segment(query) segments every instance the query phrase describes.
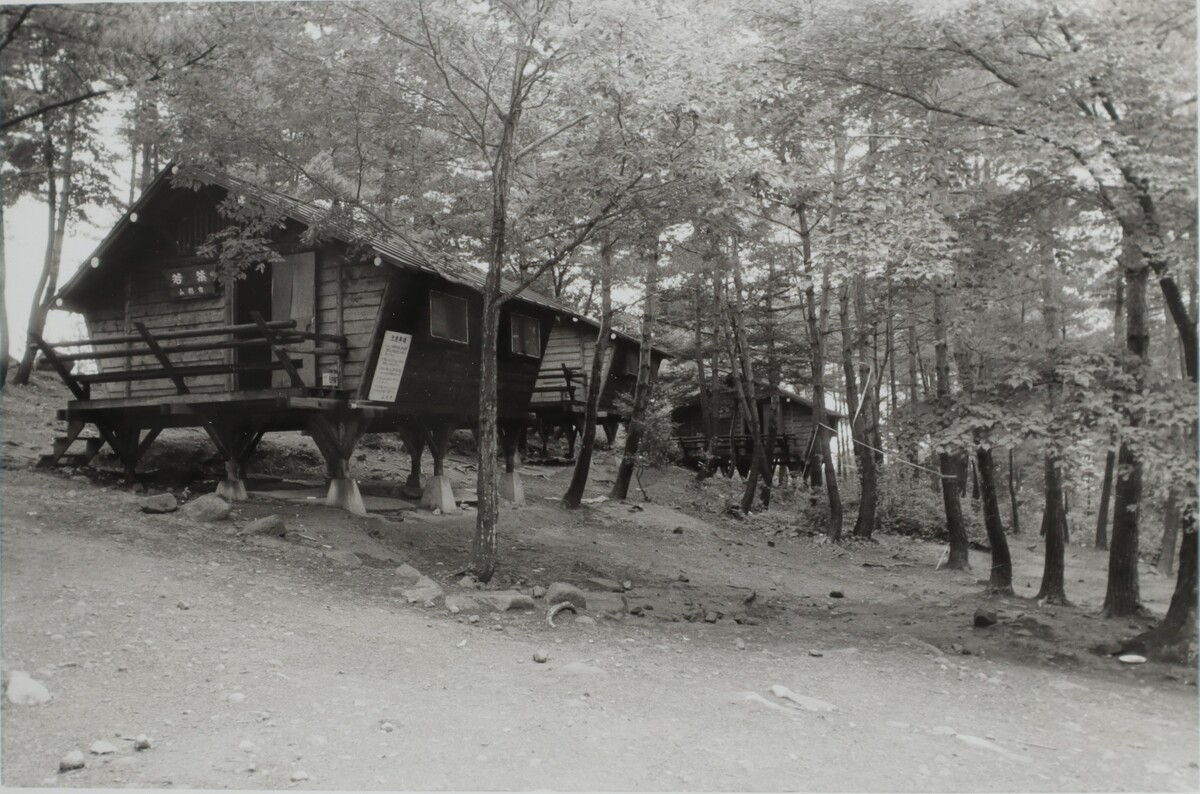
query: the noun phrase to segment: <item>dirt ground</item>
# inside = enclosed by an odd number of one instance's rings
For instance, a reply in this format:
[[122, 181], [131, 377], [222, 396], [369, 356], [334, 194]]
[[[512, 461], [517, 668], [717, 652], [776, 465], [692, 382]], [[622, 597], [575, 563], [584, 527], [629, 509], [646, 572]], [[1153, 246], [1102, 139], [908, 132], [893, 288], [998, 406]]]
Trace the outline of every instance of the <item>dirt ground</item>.
[[[24, 670], [47, 686], [53, 698], [44, 705], [2, 704], [0, 775], [4, 786], [202, 788], [672, 790], [1198, 790], [1196, 670], [1152, 663], [1130, 666], [1092, 650], [1151, 622], [1101, 620], [1105, 557], [1083, 546], [1067, 550], [1068, 607], [1037, 604], [1042, 548], [1033, 536], [1013, 538], [1018, 598], [983, 596], [988, 556], [975, 550], [970, 574], [935, 570], [944, 546], [885, 535], [870, 543], [827, 544], [794, 521], [785, 498], [769, 515], [739, 521], [719, 513], [734, 484], [719, 479], [699, 484], [681, 469], [646, 472], [650, 500], [597, 501], [570, 513], [557, 503], [571, 472], [566, 466], [528, 465], [524, 477], [528, 506], [502, 511], [500, 573], [490, 587], [526, 590], [564, 580], [594, 591], [593, 576], [629, 583], [624, 610], [560, 613], [550, 627], [545, 608], [504, 612], [406, 603], [395, 569], [404, 561], [439, 582], [458, 604], [473, 591], [458, 585], [475, 514], [430, 515], [400, 496], [408, 462], [391, 440], [367, 441], [354, 462], [374, 516], [360, 519], [319, 505], [320, 463], [312, 443], [298, 435], [271, 437], [252, 469], [252, 498], [220, 524], [139, 512], [138, 495], [111, 473], [29, 469], [53, 436], [53, 412], [66, 398], [44, 377], [35, 386], [5, 392], [3, 422], [0, 674]], [[146, 488], [190, 498], [211, 489], [212, 452], [198, 432], [166, 432], [147, 463]], [[1163, 614], [1173, 583], [1144, 567], [1141, 593], [1150, 612]], [[288, 538], [245, 536], [238, 530], [268, 514], [284, 518]], [[587, 497], [606, 494], [613, 474], [612, 456], [600, 454]], [[449, 462], [456, 493], [469, 493], [475, 475], [468, 456]], [[59, 759], [76, 748], [87, 757], [84, 769], [59, 773]], [[996, 626], [973, 628], [979, 606], [998, 611]], [[88, 753], [98, 739], [113, 744], [115, 753]], [[135, 752], [132, 739], [144, 733], [151, 749]]]

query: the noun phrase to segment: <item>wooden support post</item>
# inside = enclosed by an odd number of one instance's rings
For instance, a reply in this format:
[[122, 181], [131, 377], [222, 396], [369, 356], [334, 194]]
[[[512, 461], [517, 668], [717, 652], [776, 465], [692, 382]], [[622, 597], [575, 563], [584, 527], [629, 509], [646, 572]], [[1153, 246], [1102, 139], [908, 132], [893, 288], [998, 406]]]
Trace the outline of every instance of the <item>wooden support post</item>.
[[218, 484], [215, 493], [231, 501], [244, 501], [249, 498], [244, 481], [246, 459], [252, 454], [263, 434], [260, 428], [230, 421], [225, 421], [220, 417], [211, 417], [205, 421], [204, 428], [224, 459], [226, 474], [226, 478]]
[[135, 322], [134, 326], [145, 342], [147, 346], [158, 361], [163, 370], [176, 387], [178, 394], [189, 394], [190, 391], [179, 372], [177, 372], [169, 358], [164, 352], [158, 342], [142, 322]]
[[499, 423], [498, 427], [505, 463], [505, 470], [501, 477], [499, 488], [499, 494], [501, 498], [517, 507], [525, 506], [525, 498], [519, 472], [517, 471], [518, 457], [517, 447], [525, 431], [525, 425], [523, 420], [507, 420]]
[[607, 442], [610, 446], [615, 442], [616, 432], [620, 422], [620, 418], [615, 416], [607, 416], [600, 420], [600, 423], [605, 435]]
[[90, 399], [90, 389], [87, 384], [83, 384], [76, 380], [57, 355], [54, 350], [42, 337], [37, 334], [30, 332], [29, 337], [36, 346], [41, 350], [47, 361], [60, 377], [71, 392], [78, 400], [85, 401]]
[[438, 510], [443, 514], [456, 512], [457, 508], [449, 480], [444, 473], [444, 459], [448, 450], [450, 438], [454, 428], [449, 422], [433, 420], [424, 423], [422, 428], [433, 459], [433, 473], [424, 486], [420, 503], [420, 507], [432, 510]]
[[313, 414], [308, 427], [311, 436], [323, 455], [330, 474], [330, 482], [325, 504], [332, 507], [340, 507], [355, 515], [366, 516], [367, 512], [356, 482], [349, 474], [351, 456], [358, 441], [371, 421], [359, 411], [335, 410]]
[[421, 460], [426, 443], [424, 430], [419, 426], [397, 428], [397, 434], [403, 442], [410, 456], [410, 472], [405, 482], [406, 487], [418, 489], [422, 487], [421, 468]]

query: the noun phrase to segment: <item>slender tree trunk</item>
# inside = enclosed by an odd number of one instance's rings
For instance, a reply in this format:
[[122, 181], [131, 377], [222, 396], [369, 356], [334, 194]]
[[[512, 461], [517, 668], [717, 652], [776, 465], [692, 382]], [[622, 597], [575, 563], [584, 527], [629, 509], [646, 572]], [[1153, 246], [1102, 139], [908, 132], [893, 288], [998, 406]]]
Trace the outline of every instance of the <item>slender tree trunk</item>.
[[600, 285], [601, 297], [601, 325], [595, 347], [589, 378], [583, 431], [578, 455], [569, 486], [562, 499], [563, 505], [570, 510], [580, 507], [590, 471], [591, 458], [593, 454], [599, 403], [604, 384], [605, 361], [610, 345], [612, 315], [611, 286], [613, 249], [616, 242], [610, 238], [605, 240], [601, 247]]
[[1107, 531], [1110, 509], [1111, 495], [1115, 471], [1116, 455], [1116, 450], [1111, 448], [1106, 451], [1105, 465], [1101, 485], [1101, 493], [1094, 544], [1096, 549], [1108, 549], [1108, 538]]
[[[908, 406], [910, 410], [914, 410], [920, 400], [918, 389], [918, 356], [917, 319], [914, 307], [915, 297], [910, 294], [907, 336]], [[915, 468], [920, 462], [919, 447], [915, 433], [906, 447], [906, 457], [913, 466], [910, 470], [914, 481], [918, 481], [921, 476], [920, 470]]]
[[1062, 512], [1061, 476], [1057, 457], [1048, 451], [1045, 457], [1045, 508], [1042, 524], [1042, 533], [1045, 537], [1045, 561], [1042, 583], [1037, 597], [1051, 603], [1067, 603], [1065, 592], [1065, 517]]
[[826, 425], [824, 373], [825, 361], [824, 332], [827, 325], [830, 291], [828, 268], [822, 268], [822, 295], [819, 318], [817, 312], [815, 291], [811, 278], [813, 271], [810, 231], [807, 222], [805, 203], [799, 203], [797, 207], [805, 272], [809, 277], [805, 291], [806, 327], [811, 354], [812, 389], [813, 399], [813, 431], [816, 439], [815, 448], [819, 451], [820, 461], [809, 460], [809, 468], [823, 467], [825, 483], [830, 512], [827, 534], [832, 541], [841, 540], [843, 520], [843, 508]]
[[[1062, 483], [1062, 455], [1056, 441], [1051, 440], [1045, 451], [1044, 468], [1044, 508], [1041, 532], [1045, 540], [1044, 566], [1042, 582], [1038, 597], [1052, 603], [1067, 603], [1065, 591], [1065, 550], [1066, 528]], [[1061, 290], [1054, 253], [1054, 240], [1050, 231], [1044, 228], [1039, 231], [1040, 252], [1042, 256], [1041, 298], [1046, 353], [1047, 409], [1051, 423], [1059, 421], [1062, 387], [1059, 363], [1061, 312]]]
[[760, 479], [769, 505], [770, 483], [770, 474], [763, 445], [762, 427], [759, 418], [753, 367], [745, 334], [744, 305], [744, 287], [741, 275], [740, 253], [735, 249], [732, 254], [732, 268], [734, 283], [733, 302], [726, 301], [725, 310], [727, 334], [730, 358], [734, 363], [732, 369], [736, 394], [750, 432], [752, 462], [740, 506], [744, 515], [750, 512]]
[[1010, 446], [1008, 454], [1008, 488], [1010, 504], [1012, 535], [1020, 535], [1019, 522], [1019, 511], [1017, 494], [1019, 487], [1019, 473], [1016, 466], [1014, 450]]
[[[7, 384], [10, 356], [10, 345], [6, 301], [6, 273], [7, 269], [4, 236], [4, 202], [0, 199], [0, 390]], [[3, 188], [0, 184], [0, 197], [3, 197]]]
[[[949, 538], [949, 554], [946, 567], [952, 569], [970, 569], [968, 539], [961, 511], [959, 475], [955, 473], [956, 468], [954, 457], [949, 451], [941, 451], [938, 456], [941, 479], [941, 488]], [[940, 400], [950, 395], [949, 357], [947, 337], [945, 299], [943, 295], [943, 286], [939, 284], [934, 286], [935, 370], [937, 395]]]
[[992, 563], [989, 581], [989, 591], [997, 593], [1012, 594], [1012, 562], [1004, 526], [1001, 517], [995, 477], [995, 466], [991, 449], [980, 446], [976, 448], [976, 461], [986, 530], [991, 548], [991, 557]]
[[[878, 426], [878, 383], [881, 375], [869, 365], [867, 356], [870, 331], [874, 319], [868, 316], [867, 308], [865, 278], [860, 275], [854, 277], [854, 292], [855, 318], [858, 325], [857, 343], [861, 396], [858, 414], [859, 438], [879, 449]], [[858, 458], [860, 469], [860, 507], [854, 531], [855, 536], [868, 538], [872, 536], [875, 526], [878, 497], [878, 464], [877, 453], [872, 449], [863, 447]]]
[[656, 236], [646, 246], [645, 291], [641, 324], [638, 373], [622, 458], [609, 497], [618, 500], [627, 498], [628, 490], [636, 464], [636, 458], [640, 445], [651, 392], [653, 328], [658, 275], [658, 241]]
[[708, 385], [705, 373], [704, 356], [704, 348], [702, 331], [706, 324], [703, 318], [701, 293], [702, 281], [701, 274], [697, 274], [694, 293], [694, 336], [695, 358], [698, 392], [705, 439], [706, 449], [711, 456], [716, 433], [715, 426], [715, 419], [713, 415], [712, 397], [708, 391]]
[[1178, 533], [1182, 508], [1177, 487], [1169, 490], [1167, 503], [1164, 510], [1164, 530], [1159, 558], [1155, 569], [1162, 575], [1169, 575], [1173, 572], [1175, 563], [1175, 552], [1178, 541]]
[[[60, 172], [55, 169], [55, 146], [48, 119], [44, 120], [43, 160], [47, 173], [48, 236], [42, 270], [31, 304], [28, 325], [28, 335], [42, 335], [48, 313], [52, 307], [56, 290], [66, 224], [70, 208], [71, 183], [73, 176], [73, 154], [77, 122], [76, 108], [72, 106], [68, 113], [68, 123]], [[13, 382], [19, 385], [27, 384], [32, 372], [36, 351], [27, 344]], [[58, 179], [61, 175], [62, 189], [58, 191]]]

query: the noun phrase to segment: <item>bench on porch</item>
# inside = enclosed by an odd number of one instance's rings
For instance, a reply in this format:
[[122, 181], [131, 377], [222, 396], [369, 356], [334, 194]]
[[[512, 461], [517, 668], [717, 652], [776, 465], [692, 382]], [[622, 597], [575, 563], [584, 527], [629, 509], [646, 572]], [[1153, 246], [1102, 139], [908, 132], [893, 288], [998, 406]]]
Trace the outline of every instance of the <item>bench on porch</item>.
[[[300, 372], [304, 360], [291, 357], [297, 353], [344, 356], [347, 348], [346, 337], [296, 330], [296, 321], [266, 321], [257, 313], [251, 313], [254, 323], [152, 332], [141, 322], [132, 323], [137, 333], [51, 343], [31, 334], [31, 347], [38, 349], [79, 403], [92, 403], [92, 384], [169, 380], [178, 396], [192, 395], [188, 379], [203, 376], [284, 371], [292, 388], [307, 389]], [[98, 414], [85, 419], [68, 412], [66, 433], [55, 438], [52, 451], [38, 460], [39, 467], [55, 466], [79, 439], [87, 442], [86, 452], [71, 459], [79, 465], [86, 465], [107, 442], [131, 476], [136, 464], [163, 427], [149, 427], [144, 438], [139, 427], [118, 421], [107, 422]], [[194, 353], [252, 348], [267, 347], [273, 357], [259, 362], [186, 364], [173, 357]], [[261, 437], [261, 432], [233, 443], [214, 422], [203, 423], [221, 452], [238, 459], [244, 458]], [[138, 357], [154, 359], [158, 366], [103, 370], [92, 373], [73, 373], [76, 362], [121, 359], [131, 360]], [[80, 439], [88, 421], [95, 425], [100, 436]], [[309, 349], [297, 350], [295, 346], [312, 344]], [[170, 402], [170, 396], [155, 399]]]

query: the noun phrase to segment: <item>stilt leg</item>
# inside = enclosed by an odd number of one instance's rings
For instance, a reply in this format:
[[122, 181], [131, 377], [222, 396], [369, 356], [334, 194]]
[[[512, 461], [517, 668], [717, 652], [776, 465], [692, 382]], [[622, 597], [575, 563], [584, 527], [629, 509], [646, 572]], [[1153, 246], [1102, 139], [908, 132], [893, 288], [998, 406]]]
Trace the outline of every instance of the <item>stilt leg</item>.
[[517, 448], [520, 440], [524, 433], [524, 424], [518, 421], [501, 423], [499, 427], [501, 441], [505, 462], [505, 471], [501, 476], [499, 487], [499, 493], [500, 497], [518, 507], [524, 506], [525, 500], [520, 475], [517, 470], [518, 458]]
[[356, 481], [349, 474], [351, 456], [358, 441], [366, 430], [369, 420], [357, 412], [349, 411], [331, 411], [314, 415], [309, 424], [310, 434], [323, 456], [330, 473], [330, 481], [325, 504], [332, 507], [340, 507], [355, 515], [366, 516], [367, 512]]
[[406, 487], [417, 488], [422, 487], [421, 468], [421, 460], [426, 443], [423, 428], [402, 428], [397, 430], [398, 435], [404, 443], [410, 457], [410, 473], [406, 480]]
[[425, 435], [433, 460], [433, 475], [426, 481], [419, 506], [431, 510], [437, 510], [444, 514], [458, 512], [449, 480], [444, 473], [443, 465], [453, 427], [449, 423], [441, 422], [430, 422], [425, 425]]

